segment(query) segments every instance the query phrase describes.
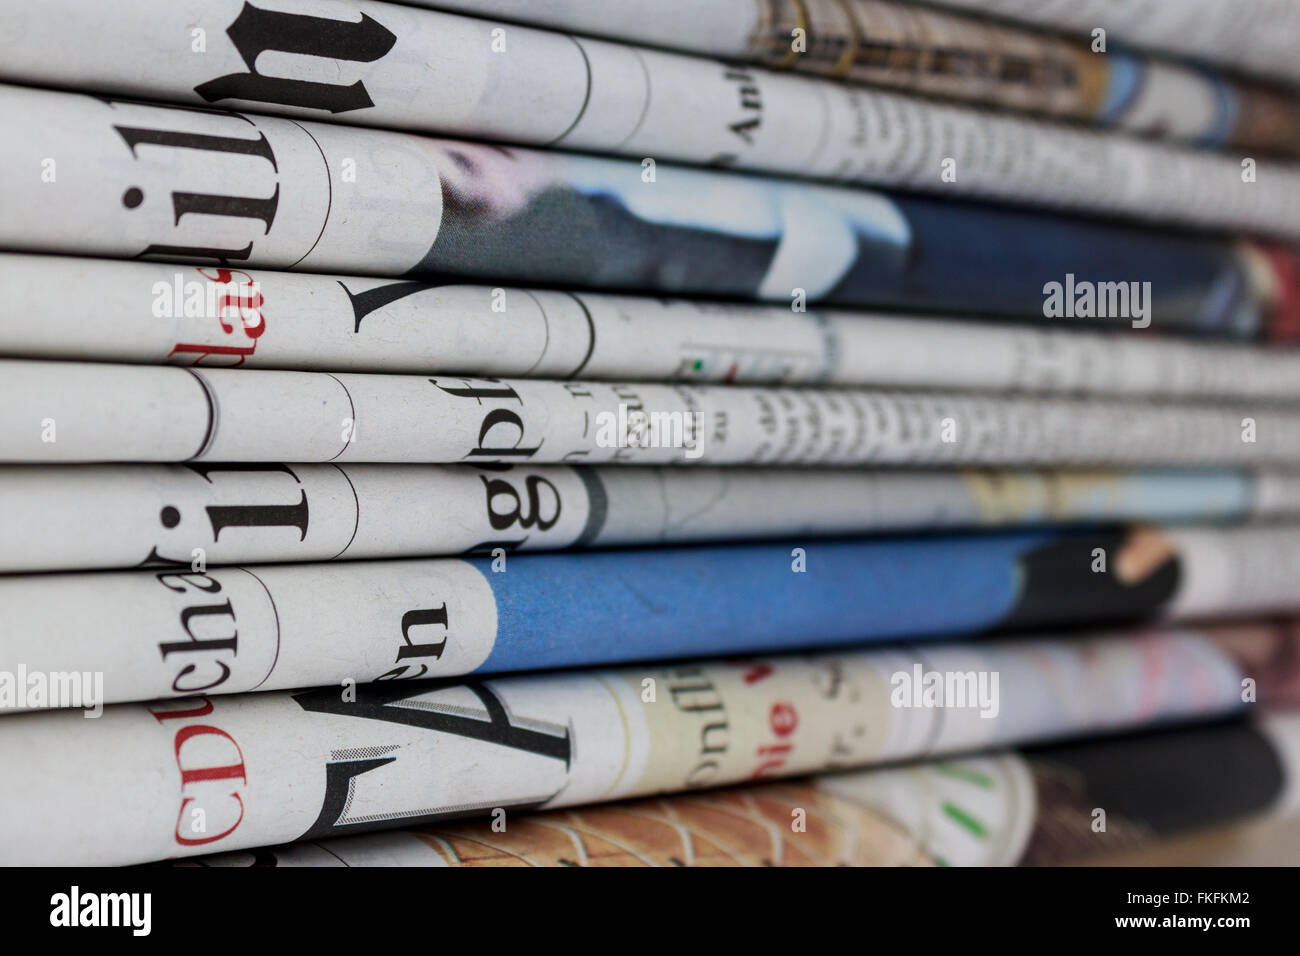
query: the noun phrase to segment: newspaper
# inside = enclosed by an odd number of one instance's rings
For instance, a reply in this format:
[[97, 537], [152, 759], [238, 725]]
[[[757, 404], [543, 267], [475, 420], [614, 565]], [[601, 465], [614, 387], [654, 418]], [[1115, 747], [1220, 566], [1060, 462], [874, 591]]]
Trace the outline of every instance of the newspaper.
[[0, 360], [0, 461], [11, 463], [94, 462], [390, 462], [495, 464], [732, 464], [1260, 465], [1300, 463], [1300, 410], [1262, 404], [1191, 405], [1165, 402], [1026, 397], [964, 393], [541, 380], [279, 371]]
[[1089, 30], [1110, 18], [1086, 20], [1088, 27], [1071, 37], [1014, 28], [1004, 24], [892, 0], [678, 0], [658, 4], [652, 14], [638, 0], [551, 0], [437, 0], [436, 6], [734, 60], [745, 60], [863, 83], [1103, 125], [1138, 134], [1215, 146], [1233, 146], [1294, 155], [1300, 144], [1300, 114], [1294, 101], [1274, 88], [1123, 50], [1117, 33], [1112, 44], [1098, 51]]
[[[990, 866], [1063, 864], [1142, 846], [1192, 828], [1230, 822], [1261, 813], [1289, 817], [1297, 810], [1294, 780], [1300, 773], [1300, 717], [1276, 714], [1255, 722], [1239, 721], [981, 756], [928, 761], [904, 767], [868, 770], [539, 813], [493, 825], [492, 820], [459, 822], [415, 830], [386, 831], [187, 859], [175, 865], [219, 867], [451, 866]], [[1221, 770], [1229, 760], [1236, 769], [1230, 776]]]
[[[1300, 62], [1296, 60], [1293, 40], [1300, 31], [1300, 8], [1288, 0], [1144, 0], [1138, 3], [1127, 0], [937, 0], [941, 5], [1020, 21], [1051, 30], [1067, 30], [1086, 39], [1100, 26], [1115, 43], [1143, 47], [1203, 60], [1234, 70], [1300, 83]], [[438, 6], [462, 6], [461, 0], [437, 0]]]
[[[1221, 156], [1025, 118], [719, 62], [379, 3], [322, 4], [319, 0], [282, 0], [269, 9], [234, 0], [101, 0], [103, 27], [69, 57], [69, 28], [85, 5], [78, 0], [48, 0], [40, 4], [13, 2], [10, 25], [24, 41], [6, 46], [1, 77], [16, 82], [74, 86], [87, 91], [235, 108], [556, 148], [790, 174], [1198, 227], [1238, 229], [1289, 239], [1300, 239], [1300, 169], [1254, 157], [1251, 177], [1244, 175], [1241, 156]], [[48, 121], [41, 115], [5, 117], [4, 128], [21, 140]], [[205, 39], [196, 53], [196, 29]]]
[[[860, 385], [1206, 399], [1220, 397], [1300, 402], [1300, 356], [1286, 350], [1151, 337], [908, 315], [790, 309], [786, 307], [467, 285], [438, 285], [353, 276], [330, 276], [0, 253], [0, 355], [220, 367], [490, 375], [611, 380]], [[86, 322], [86, 303], [94, 303], [94, 322]]]
[[[809, 302], [1023, 315], [1068, 322], [1075, 317], [1110, 325], [1262, 335], [1273, 318], [1291, 338], [1300, 333], [1300, 294], [1291, 275], [1300, 269], [1294, 252], [1018, 211], [671, 166], [654, 159], [622, 160], [422, 138], [405, 134], [187, 107], [166, 107], [42, 90], [0, 87], [0, 164], [18, 173], [0, 181], [0, 248], [114, 257], [182, 259], [215, 266], [289, 268], [328, 273], [474, 277], [514, 283], [769, 299], [799, 310]], [[1231, 220], [1260, 227], [1254, 211], [1300, 231], [1282, 172], [1231, 188]], [[1222, 191], [1199, 179], [1192, 187], [1164, 168], [1153, 174], [1151, 192], [1178, 183], [1176, 205], [1189, 222]], [[1058, 163], [1033, 161], [1054, 195], [1062, 195], [1081, 154], [1073, 149]], [[1119, 183], [1146, 196], [1145, 178], [1110, 170], [1099, 180], [1111, 194]], [[787, 129], [781, 142], [804, 142]], [[1014, 187], [1029, 189], [1027, 173]]]
[[268, 463], [234, 468], [203, 465], [0, 466], [0, 572], [140, 567], [153, 559], [208, 565], [417, 557], [528, 550], [860, 535], [906, 531], [1131, 521], [1178, 522], [1300, 516], [1300, 475], [1283, 471], [1226, 470], [1074, 471], [765, 469], [507, 466], [486, 470], [464, 466], [310, 465]]
[[674, 665], [513, 677], [466, 683], [385, 683], [107, 707], [97, 720], [69, 710], [0, 718], [0, 763], [22, 770], [0, 776], [0, 862], [10, 865], [101, 865], [338, 837], [369, 829], [426, 825], [455, 816], [489, 815], [506, 821], [527, 811], [807, 773], [1237, 711], [1244, 707], [1239, 666], [1210, 640], [1197, 634], [1156, 634], [1127, 640], [1093, 639], [852, 652], [812, 657]]
[[1300, 525], [1235, 529], [1135, 527], [1086, 531], [1046, 530], [992, 535], [839, 541], [791, 540], [783, 543], [510, 555], [501, 540], [484, 542], [484, 557], [239, 566], [201, 569], [188, 555], [150, 553], [151, 560], [181, 559], [149, 570], [4, 576], [0, 585], [0, 711], [63, 707], [93, 708], [108, 702], [326, 685], [447, 677], [851, 644], [877, 640], [1016, 630], [1095, 622], [1300, 611], [1293, 570], [1300, 559]]

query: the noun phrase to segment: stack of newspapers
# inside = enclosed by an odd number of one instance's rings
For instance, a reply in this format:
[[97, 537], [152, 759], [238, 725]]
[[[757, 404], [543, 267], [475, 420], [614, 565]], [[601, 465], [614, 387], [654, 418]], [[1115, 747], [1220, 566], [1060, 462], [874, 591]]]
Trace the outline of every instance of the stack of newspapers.
[[204, 865], [1000, 865], [1068, 862], [1146, 846], [1185, 830], [1300, 810], [1300, 489], [1300, 7], [1259, 0], [946, 0], [406, 0], [0, 0], [0, 830], [0, 864], [108, 865], [190, 858]]

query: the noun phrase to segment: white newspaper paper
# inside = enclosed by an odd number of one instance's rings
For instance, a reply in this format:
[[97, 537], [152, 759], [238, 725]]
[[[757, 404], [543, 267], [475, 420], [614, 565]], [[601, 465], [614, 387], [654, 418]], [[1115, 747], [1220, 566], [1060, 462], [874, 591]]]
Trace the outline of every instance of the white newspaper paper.
[[[507, 672], [858, 643], [868, 640], [981, 632], [1008, 624], [1020, 627], [1146, 617], [1241, 616], [1300, 611], [1293, 570], [1300, 558], [1300, 528], [1286, 526], [1241, 529], [1138, 529], [1123, 536], [1028, 535], [977, 540], [926, 538], [911, 542], [797, 542], [752, 548], [691, 549], [458, 559], [453, 558], [196, 568], [192, 562], [132, 571], [0, 577], [0, 712], [207, 694]], [[773, 605], [759, 622], [745, 620], [763, 601]], [[916, 605], [921, 594], [934, 597], [938, 612]]]
[[[616, 154], [640, 161], [710, 164], [840, 181], [1206, 228], [1229, 228], [1295, 239], [1300, 236], [1300, 169], [1254, 156], [1253, 176], [1245, 177], [1240, 156], [1226, 156], [825, 80], [386, 4], [278, 0], [266, 8], [235, 0], [101, 0], [100, 30], [68, 32], [84, 5], [74, 0], [48, 0], [36, 5], [10, 0], [5, 16], [23, 40], [6, 46], [0, 61], [0, 80], [61, 86], [108, 94], [578, 151]], [[43, 160], [87, 152], [95, 134], [67, 125], [78, 108], [8, 87], [0, 98], [0, 119], [14, 155], [36, 174]], [[362, 159], [358, 148], [319, 144], [314, 160]], [[292, 124], [269, 124], [272, 141], [322, 137]], [[100, 100], [97, 105], [126, 113], [124, 103]], [[195, 51], [195, 30], [203, 34], [202, 52]]]
[[[1300, 83], [1300, 62], [1295, 55], [1294, 39], [1300, 32], [1300, 7], [1290, 0], [1076, 0], [937, 0], [941, 5], [1025, 22], [1041, 28], [1068, 32], [1089, 40], [1097, 28], [1105, 29], [1111, 42], [1158, 50], [1215, 63], [1229, 69]], [[437, 1], [439, 6], [464, 6], [463, 0]], [[556, 0], [537, 5], [543, 8], [556, 6]], [[571, 4], [574, 0], [558, 0], [559, 4]], [[522, 0], [513, 0], [516, 6], [523, 6]]]
[[939, 318], [627, 296], [292, 273], [0, 253], [0, 355], [193, 366], [368, 372], [435, 373], [613, 380], [855, 385], [1207, 399], [1217, 397], [1300, 402], [1300, 353], [1274, 348]]
[[380, 462], [508, 464], [684, 463], [759, 464], [1247, 465], [1300, 463], [1300, 411], [1257, 405], [1191, 405], [1152, 402], [1010, 397], [955, 393], [605, 383], [570, 381], [278, 371], [0, 360], [0, 462]]
[[[1300, 9], [1290, 0], [924, 0], [900, 0], [923, 13], [936, 6], [1025, 23], [1041, 30], [1057, 32], [1092, 46], [1095, 29], [1104, 29], [1109, 46], [1152, 49], [1215, 63], [1232, 71], [1243, 71], [1300, 83], [1300, 71], [1291, 42], [1300, 30]], [[834, 17], [829, 0], [657, 0], [652, 11], [637, 0], [422, 0], [418, 4], [646, 43], [671, 49], [736, 56], [749, 52], [753, 35], [766, 35], [774, 22], [789, 19], [789, 9], [811, 5], [821, 16]]]
[[530, 809], [580, 804], [838, 768], [1231, 712], [1242, 705], [1238, 664], [1205, 637], [1164, 633], [1128, 640], [1108, 638], [867, 651], [813, 657], [642, 667], [446, 684], [393, 683], [114, 706], [92, 721], [75, 711], [6, 716], [0, 724], [0, 830], [0, 862], [11, 866], [120, 864], [305, 840], [332, 839], [364, 830], [419, 825], [468, 814], [510, 816]]
[[512, 466], [487, 470], [464, 466], [267, 464], [233, 467], [190, 465], [0, 466], [0, 572], [139, 567], [151, 559], [211, 565], [420, 557], [481, 552], [690, 543], [1073, 523], [1227, 521], [1300, 515], [1300, 475], [1279, 471], [1225, 470], [1079, 471], [764, 469]]
[[[186, 859], [177, 866], [243, 867], [716, 866], [999, 866], [1068, 864], [1095, 854], [1129, 850], [1164, 839], [1190, 825], [1229, 824], [1261, 812], [1278, 819], [1291, 818], [1299, 807], [1296, 779], [1300, 769], [1300, 715], [1287, 711], [1257, 719], [1243, 741], [1256, 745], [1234, 776], [1209, 792], [1194, 790], [1197, 812], [1169, 817], [1160, 800], [1175, 784], [1165, 776], [1173, 768], [1180, 784], [1204, 782], [1243, 740], [1219, 741], [1208, 728], [1187, 729], [1163, 741], [1176, 748], [1164, 767], [1148, 764], [1150, 736], [1113, 738], [1085, 757], [1086, 770], [1057, 762], [1071, 747], [957, 757], [733, 788], [552, 811], [506, 821], [466, 821]], [[1133, 762], [1141, 760], [1142, 779], [1167, 785], [1142, 790], [1137, 813], [1128, 807], [1125, 826], [1100, 833], [1091, 829], [1092, 814], [1080, 811], [1079, 798], [1133, 783]], [[1076, 784], [1070, 789], [1059, 785], [1067, 768]], [[1159, 829], [1141, 825], [1149, 815], [1160, 822]], [[1208, 752], [1197, 748], [1213, 742], [1219, 745]]]
[[[1282, 90], [1170, 60], [1147, 56], [1132, 47], [1161, 33], [1153, 13], [1165, 16], [1165, 43], [1187, 33], [1166, 16], [1174, 11], [1198, 31], [1209, 25], [1239, 29], [1247, 16], [1228, 17], [1204, 4], [1177, 0], [1160, 6], [1122, 1], [1108, 6], [1065, 0], [1059, 3], [962, 0], [975, 15], [985, 7], [1000, 13], [1012, 6], [1047, 29], [1036, 30], [902, 0], [660, 0], [651, 11], [639, 0], [422, 0], [426, 5], [735, 60], [743, 60], [860, 83], [917, 91], [936, 97], [980, 102], [1096, 123], [1152, 137], [1183, 140], [1219, 147], [1257, 147], [1293, 154], [1297, 144], [1297, 104]], [[1250, 57], [1247, 49], [1226, 64], [1235, 71]], [[1092, 32], [1100, 27], [1111, 31], [1103, 48]], [[1270, 18], [1283, 25], [1286, 15], [1275, 5]], [[1063, 22], [1074, 29], [1057, 34]], [[1221, 41], [1225, 31], [1207, 34]]]
[[[1224, 237], [1154, 231], [1100, 220], [1052, 217], [999, 207], [691, 168], [659, 163], [457, 141], [186, 106], [167, 106], [0, 86], [0, 124], [13, 134], [0, 140], [0, 167], [17, 171], [0, 182], [0, 247], [16, 250], [192, 262], [234, 270], [249, 266], [333, 273], [433, 278], [454, 275], [485, 281], [771, 300], [796, 308], [810, 302], [997, 314], [1252, 337], [1295, 337], [1295, 254]], [[1284, 197], [1249, 190], [1232, 208], [1250, 219], [1257, 199], [1295, 231]], [[1175, 204], [1187, 213], [1208, 188], [1199, 180]], [[367, 308], [399, 293], [392, 288], [361, 302]]]

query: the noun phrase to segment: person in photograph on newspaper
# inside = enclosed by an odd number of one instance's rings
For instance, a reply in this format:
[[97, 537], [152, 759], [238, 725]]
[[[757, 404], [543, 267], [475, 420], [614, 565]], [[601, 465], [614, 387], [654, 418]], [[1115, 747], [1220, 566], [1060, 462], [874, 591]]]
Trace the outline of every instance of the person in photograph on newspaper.
[[1163, 260], [1140, 232], [1120, 233], [1100, 224], [1075, 221], [1069, 231], [1044, 232], [1040, 241], [1021, 241], [1044, 221], [1040, 214], [1003, 209], [994, 218], [985, 207], [855, 190], [828, 191], [779, 181], [763, 182], [680, 168], [649, 167], [626, 163], [596, 163], [576, 157], [474, 143], [427, 139], [418, 142], [436, 161], [444, 206], [437, 240], [409, 274], [511, 275], [525, 281], [621, 288], [683, 288], [706, 294], [788, 300], [797, 289], [810, 300], [907, 305], [922, 301], [959, 309], [974, 287], [998, 311], [1015, 312], [1031, 286], [1041, 306], [1043, 278], [1057, 278], [1055, 262], [1086, 253], [1089, 271], [1076, 274], [1080, 283], [1126, 274], [1135, 255], [1148, 261], [1142, 273], [1167, 296], [1183, 298], [1182, 308], [1193, 311], [1198, 261], [1218, 273], [1213, 310], [1207, 300], [1196, 323], [1210, 329], [1235, 324], [1227, 315], [1245, 315], [1252, 294], [1247, 272], [1235, 272], [1192, 237], [1164, 236], [1179, 248]]

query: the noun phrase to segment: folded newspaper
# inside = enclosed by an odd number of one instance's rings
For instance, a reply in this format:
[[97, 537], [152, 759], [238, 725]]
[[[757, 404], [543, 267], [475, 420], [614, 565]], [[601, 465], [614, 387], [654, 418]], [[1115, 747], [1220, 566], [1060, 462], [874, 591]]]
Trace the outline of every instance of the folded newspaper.
[[0, 718], [0, 764], [13, 769], [0, 777], [0, 862], [15, 865], [102, 865], [337, 837], [371, 829], [425, 825], [453, 817], [483, 814], [508, 819], [528, 811], [834, 769], [1236, 712], [1246, 707], [1248, 677], [1231, 655], [1206, 636], [1187, 634], [850, 652], [824, 656], [679, 665], [652, 664], [618, 670], [510, 677], [469, 683], [387, 683], [112, 706], [92, 721], [71, 710]]
[[499, 546], [487, 557], [221, 567], [202, 570], [185, 556], [172, 565], [131, 571], [3, 576], [0, 580], [0, 712], [57, 707], [95, 708], [111, 702], [324, 685], [354, 684], [780, 650], [1095, 622], [1300, 612], [1293, 570], [1300, 561], [1300, 525], [1236, 529], [1151, 527], [859, 541], [806, 541], [706, 547], [611, 550], [565, 554], [509, 555]]
[[[0, 167], [28, 173], [0, 179], [0, 247], [11, 250], [196, 261], [206, 264], [397, 276], [455, 275], [522, 283], [769, 299], [800, 309], [810, 302], [1030, 316], [1253, 336], [1300, 335], [1300, 262], [1292, 251], [1013, 210], [671, 166], [663, 163], [528, 150], [207, 109], [155, 105], [9, 86], [0, 88]], [[1260, 202], [1294, 234], [1300, 215], [1261, 181], [1231, 201], [1245, 220]], [[1183, 185], [1176, 201], [1194, 217], [1205, 185]], [[353, 305], [383, 305], [402, 290], [393, 285]]]
[[1254, 722], [1239, 720], [915, 764], [530, 814], [522, 817], [458, 822], [414, 830], [386, 831], [187, 859], [173, 865], [218, 867], [479, 866], [988, 866], [1069, 864], [1097, 855], [1125, 851], [1198, 828], [1260, 816], [1291, 817], [1300, 807], [1300, 715], [1274, 714]]
[[279, 371], [0, 360], [0, 462], [305, 462], [722, 464], [1259, 465], [1300, 463], [1300, 410], [1261, 403], [1207, 405], [950, 393], [630, 383]]
[[205, 465], [0, 466], [0, 572], [140, 567], [152, 561], [204, 565], [432, 556], [534, 550], [858, 535], [906, 531], [1134, 521], [1165, 522], [1300, 518], [1300, 474], [1268, 470], [1031, 471], [970, 470], [876, 471], [829, 469], [658, 468], [563, 466], [469, 466], [309, 465], [265, 463], [237, 467]]
[[239, 0], [99, 0], [100, 27], [69, 52], [84, 5], [78, 0], [44, 0], [39, 4], [13, 2], [3, 16], [21, 41], [0, 51], [0, 78], [16, 82], [70, 86], [92, 92], [339, 120], [350, 123], [678, 162], [705, 163], [1139, 219], [1210, 228], [1232, 228], [1294, 239], [1300, 236], [1300, 169], [1262, 159], [1221, 156], [804, 77], [382, 3], [321, 4], [318, 0], [279, 0], [269, 9]]
[[[1300, 402], [1300, 355], [1281, 349], [1150, 336], [1091, 333], [1069, 327], [1054, 329], [929, 316], [891, 315], [536, 289], [427, 284], [422, 282], [0, 253], [0, 355], [218, 367], [491, 375], [612, 380], [859, 385], [1207, 399], [1217, 397]], [[1098, 289], [1105, 311], [1119, 314], [1150, 303], [1131, 299], [1126, 283]], [[1152, 324], [1150, 312], [1121, 328]]]
[[[428, 5], [656, 46], [830, 76], [852, 82], [905, 89], [947, 99], [966, 100], [1098, 124], [1140, 134], [1217, 146], [1235, 146], [1294, 154], [1300, 145], [1300, 117], [1295, 102], [1282, 90], [1124, 49], [1119, 32], [1100, 44], [1090, 31], [1098, 23], [1113, 24], [1110, 16], [1085, 21], [1090, 27], [1071, 36], [1020, 29], [1000, 23], [894, 0], [659, 0], [651, 14], [640, 0], [548, 0], [429, 0]], [[47, 61], [24, 66], [73, 80], [69, 69], [51, 69]], [[46, 43], [53, 47], [62, 32], [49, 28]]]
[[[1145, 0], [1139, 4], [1129, 0], [936, 0], [941, 5], [1020, 21], [1049, 30], [1066, 30], [1080, 37], [1092, 38], [1099, 26], [1120, 44], [1143, 47], [1215, 63], [1229, 69], [1300, 83], [1300, 63], [1295, 56], [1294, 39], [1300, 31], [1300, 7], [1287, 0]], [[489, 0], [429, 0], [439, 6], [480, 6]], [[528, 0], [512, 0], [515, 7], [532, 7]], [[572, 6], [576, 0], [558, 0], [564, 7]], [[550, 0], [545, 6], [556, 7], [557, 0]]]

